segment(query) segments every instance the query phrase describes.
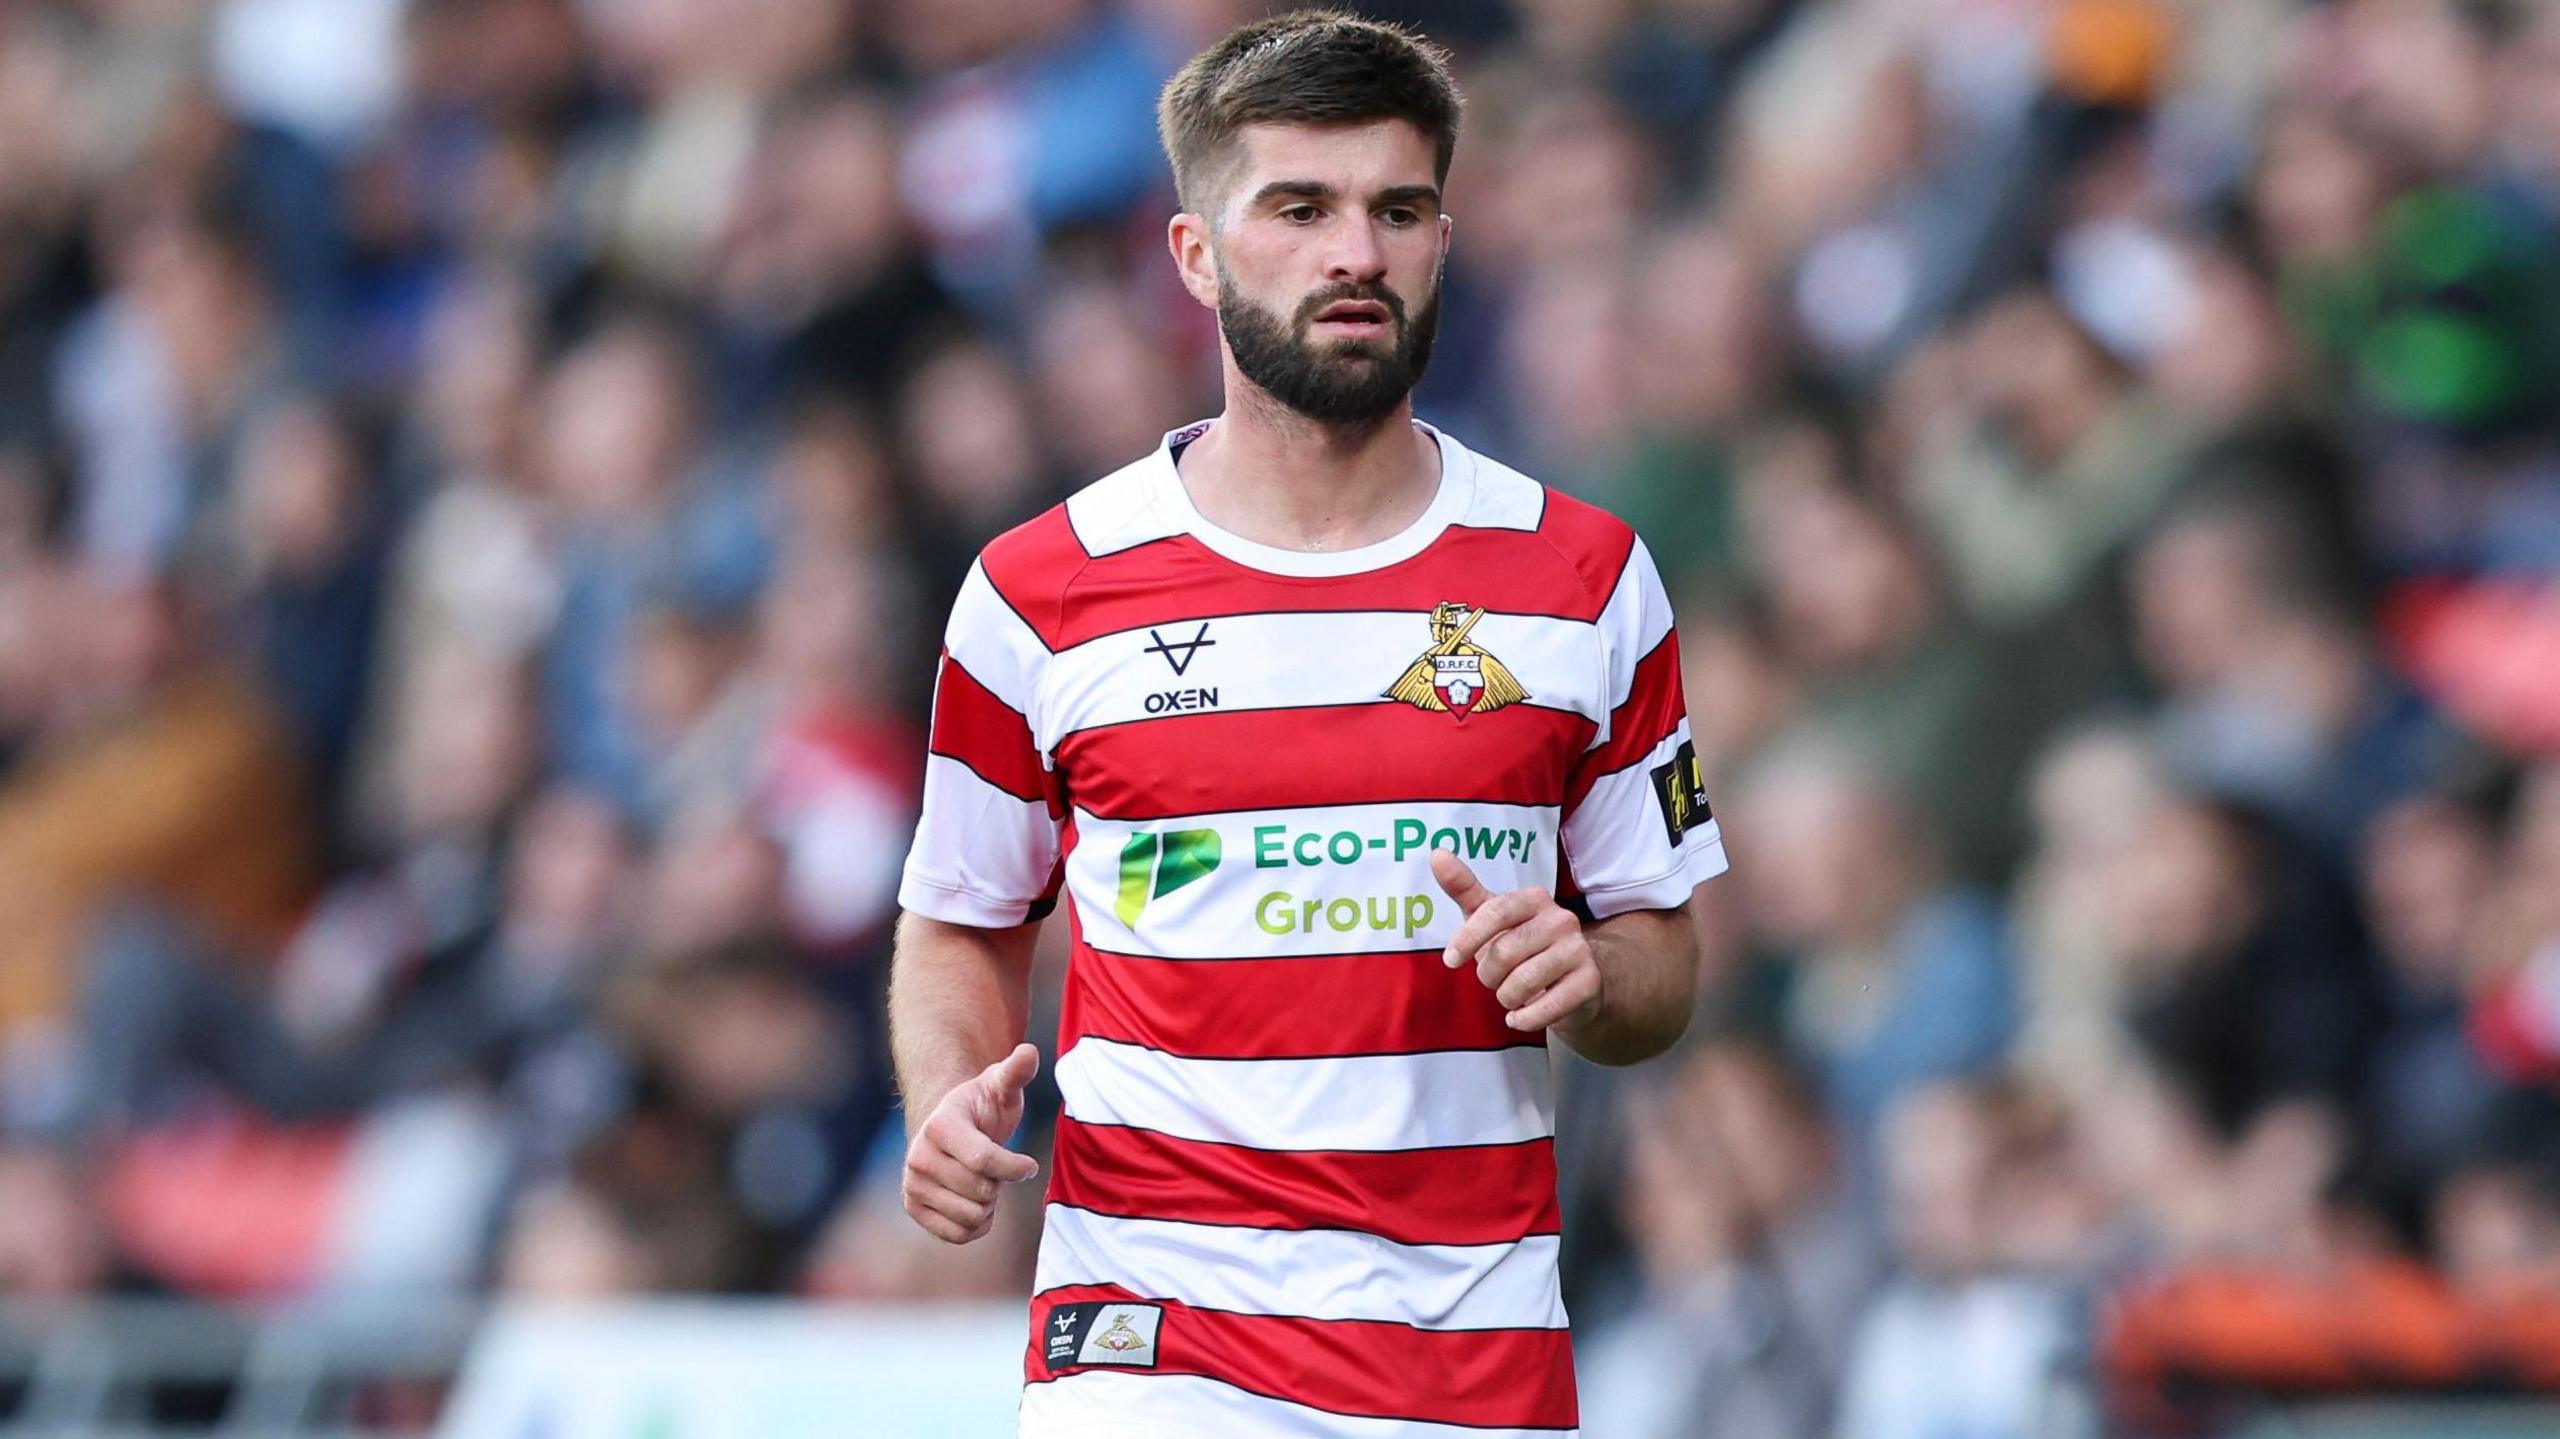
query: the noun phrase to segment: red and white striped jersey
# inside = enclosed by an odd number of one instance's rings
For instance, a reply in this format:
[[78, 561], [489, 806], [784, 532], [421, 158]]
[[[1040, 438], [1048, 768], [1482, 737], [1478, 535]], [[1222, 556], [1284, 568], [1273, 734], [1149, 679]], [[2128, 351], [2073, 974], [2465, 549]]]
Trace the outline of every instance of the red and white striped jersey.
[[1164, 1435], [1555, 1436], [1578, 1426], [1566, 1322], [1558, 1290], [1552, 1082], [1544, 1036], [1516, 1033], [1472, 970], [1449, 971], [1438, 956], [1462, 917], [1430, 876], [1429, 850], [1452, 848], [1495, 893], [1538, 884], [1597, 916], [1678, 905], [1726, 863], [1691, 750], [1670, 610], [1652, 561], [1625, 523], [1469, 451], [1437, 430], [1443, 477], [1428, 510], [1400, 535], [1352, 552], [1305, 553], [1262, 546], [1209, 525], [1189, 503], [1173, 458], [1207, 421], [989, 545], [956, 600], [938, 684], [923, 814], [900, 896], [912, 912], [978, 927], [1016, 926], [1065, 895], [1073, 936], [1055, 1075], [1063, 1097], [1033, 1303], [1021, 1433], [1043, 1439]]

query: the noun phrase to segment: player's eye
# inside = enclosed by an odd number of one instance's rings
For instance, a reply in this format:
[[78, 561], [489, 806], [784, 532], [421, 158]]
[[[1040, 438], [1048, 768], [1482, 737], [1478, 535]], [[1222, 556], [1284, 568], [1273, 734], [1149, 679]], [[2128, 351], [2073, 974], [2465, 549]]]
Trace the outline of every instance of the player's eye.
[[1289, 206], [1279, 212], [1281, 219], [1294, 225], [1310, 225], [1321, 213], [1314, 205], [1301, 203]]
[[1391, 226], [1397, 228], [1405, 228], [1419, 223], [1421, 218], [1418, 212], [1408, 207], [1397, 206], [1388, 208], [1380, 212], [1381, 217]]

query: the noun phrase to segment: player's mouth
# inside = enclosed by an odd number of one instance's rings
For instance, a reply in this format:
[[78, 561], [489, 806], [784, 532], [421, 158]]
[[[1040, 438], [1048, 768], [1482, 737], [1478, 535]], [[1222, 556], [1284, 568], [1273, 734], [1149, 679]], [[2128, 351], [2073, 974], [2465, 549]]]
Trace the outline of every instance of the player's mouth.
[[1346, 301], [1330, 305], [1316, 315], [1313, 326], [1318, 332], [1342, 339], [1384, 339], [1392, 329], [1392, 316], [1385, 305], [1372, 301]]

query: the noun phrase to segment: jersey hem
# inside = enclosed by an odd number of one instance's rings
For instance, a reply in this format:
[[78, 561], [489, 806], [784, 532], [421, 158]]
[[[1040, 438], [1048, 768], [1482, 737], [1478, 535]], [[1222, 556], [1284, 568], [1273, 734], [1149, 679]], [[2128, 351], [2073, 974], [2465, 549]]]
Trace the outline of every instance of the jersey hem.
[[978, 928], [1014, 928], [1026, 922], [1035, 901], [999, 901], [907, 873], [901, 880], [898, 897], [901, 908], [929, 919]]
[[1595, 920], [1643, 909], [1674, 909], [1685, 903], [1695, 887], [1726, 872], [1730, 866], [1720, 837], [1687, 854], [1675, 868], [1650, 880], [1582, 891], [1582, 897]]

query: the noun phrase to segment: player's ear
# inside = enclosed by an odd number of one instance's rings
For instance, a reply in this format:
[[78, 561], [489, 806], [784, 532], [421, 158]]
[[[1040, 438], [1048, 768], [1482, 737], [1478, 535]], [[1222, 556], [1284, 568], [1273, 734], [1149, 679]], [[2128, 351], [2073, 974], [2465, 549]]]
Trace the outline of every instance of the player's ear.
[[1218, 288], [1215, 259], [1209, 222], [1201, 215], [1186, 211], [1173, 216], [1168, 227], [1168, 245], [1184, 288], [1203, 306], [1214, 310], [1217, 305]]

